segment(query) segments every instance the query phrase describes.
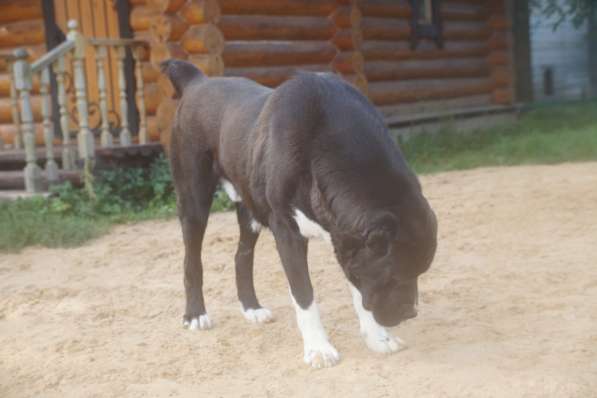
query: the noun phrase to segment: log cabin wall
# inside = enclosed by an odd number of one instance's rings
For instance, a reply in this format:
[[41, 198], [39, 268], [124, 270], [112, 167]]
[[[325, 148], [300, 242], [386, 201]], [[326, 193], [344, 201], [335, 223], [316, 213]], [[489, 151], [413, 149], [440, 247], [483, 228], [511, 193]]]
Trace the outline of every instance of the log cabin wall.
[[[160, 76], [159, 67], [150, 62], [151, 47], [146, 49], [141, 56], [143, 81], [144, 81], [144, 91], [146, 108], [148, 133], [150, 141], [158, 141], [160, 138], [157, 119], [157, 111], [162, 99], [162, 94], [158, 85], [158, 80]], [[152, 44], [153, 38], [151, 30], [152, 22], [157, 19], [160, 15], [159, 9], [155, 8], [145, 0], [129, 0], [130, 11], [129, 22], [134, 38], [147, 41]]]
[[[37, 0], [2, 0], [0, 4], [0, 54], [11, 54], [16, 48], [25, 47], [33, 60], [46, 52], [43, 13], [41, 1]], [[0, 61], [0, 139], [6, 144], [12, 144], [15, 136], [17, 127], [13, 124], [10, 93], [11, 87], [11, 75], [9, 65]], [[36, 135], [38, 144], [43, 142], [43, 133], [41, 123], [41, 98], [39, 94], [39, 87], [34, 81], [34, 89], [32, 99], [33, 114], [36, 122]]]
[[508, 44], [506, 32], [508, 28], [503, 1], [483, 0], [443, 0], [439, 2], [443, 28], [443, 48], [438, 48], [437, 44], [428, 40], [422, 40], [415, 49], [411, 49], [411, 6], [407, 0], [361, 0], [360, 7], [362, 15], [363, 53], [365, 60], [365, 74], [369, 84], [369, 97], [382, 111], [386, 116], [397, 115], [407, 115], [444, 111], [495, 104], [505, 104], [511, 101], [511, 72], [509, 67]]
[[337, 52], [335, 45], [330, 41], [335, 29], [334, 23], [329, 17], [337, 7], [336, 0], [311, 1], [281, 0], [248, 1], [244, 0], [220, 0], [222, 16], [219, 26], [225, 39], [223, 58], [225, 67], [223, 75], [247, 77], [267, 86], [275, 87], [293, 75], [297, 70], [328, 71]]

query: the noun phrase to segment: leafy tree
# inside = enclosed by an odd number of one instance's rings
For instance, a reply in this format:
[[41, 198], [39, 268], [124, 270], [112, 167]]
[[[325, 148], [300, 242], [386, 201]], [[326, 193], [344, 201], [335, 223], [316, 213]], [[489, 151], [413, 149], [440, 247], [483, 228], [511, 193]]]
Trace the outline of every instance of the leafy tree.
[[545, 15], [550, 18], [554, 18], [553, 27], [555, 31], [564, 21], [571, 21], [573, 25], [577, 27], [588, 21], [591, 18], [595, 18], [595, 11], [597, 8], [597, 0], [530, 0], [531, 6]]

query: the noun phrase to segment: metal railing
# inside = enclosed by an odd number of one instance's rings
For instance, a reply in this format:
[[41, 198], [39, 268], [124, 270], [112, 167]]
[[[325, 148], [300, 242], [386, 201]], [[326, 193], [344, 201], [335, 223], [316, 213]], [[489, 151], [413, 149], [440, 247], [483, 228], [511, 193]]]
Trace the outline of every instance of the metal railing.
[[[89, 124], [89, 107], [85, 67], [87, 49], [91, 46], [94, 50], [98, 81], [100, 125], [100, 147], [110, 147], [116, 145], [127, 146], [132, 144], [132, 136], [128, 119], [129, 107], [126, 86], [125, 61], [127, 48], [131, 49], [135, 65], [136, 92], [135, 97], [139, 120], [138, 142], [143, 145], [148, 141], [143, 81], [140, 54], [146, 43], [141, 40], [85, 38], [78, 30], [78, 23], [72, 19], [68, 24], [68, 33], [65, 41], [32, 63], [28, 61], [28, 52], [24, 49], [16, 49], [12, 58], [12, 74], [11, 94], [13, 109], [13, 121], [18, 129], [13, 143], [15, 148], [20, 148], [21, 138], [24, 146], [26, 165], [24, 171], [25, 185], [27, 192], [38, 192], [42, 190], [42, 170], [38, 165], [35, 147], [35, 123], [31, 102], [34, 77], [39, 79], [43, 133], [46, 156], [45, 168], [46, 178], [49, 184], [59, 181], [59, 168], [55, 158], [54, 143], [54, 127], [52, 119], [51, 77], [53, 73], [56, 83], [56, 94], [62, 139], [61, 167], [65, 170], [74, 170], [80, 162], [86, 165], [92, 164], [95, 156], [95, 139]], [[113, 139], [108, 118], [107, 86], [105, 69], [107, 56], [110, 49], [114, 49], [117, 55], [119, 101], [121, 122], [117, 142]], [[69, 77], [67, 66], [71, 60], [77, 114], [76, 149], [71, 140], [71, 117], [68, 105], [68, 92], [66, 88]]]

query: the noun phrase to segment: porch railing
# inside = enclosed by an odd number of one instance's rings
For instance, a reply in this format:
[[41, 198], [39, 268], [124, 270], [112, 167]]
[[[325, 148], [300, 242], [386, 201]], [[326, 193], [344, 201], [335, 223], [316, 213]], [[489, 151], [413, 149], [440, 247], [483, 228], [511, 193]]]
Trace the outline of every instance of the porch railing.
[[[46, 178], [49, 184], [59, 181], [59, 167], [56, 161], [51, 94], [51, 74], [55, 76], [60, 127], [62, 132], [61, 168], [65, 170], [72, 170], [82, 163], [86, 165], [92, 164], [95, 156], [95, 139], [89, 124], [89, 109], [85, 71], [85, 59], [89, 46], [94, 48], [95, 60], [98, 73], [98, 85], [100, 128], [100, 146], [107, 147], [116, 145], [127, 146], [132, 144], [132, 135], [130, 130], [128, 100], [126, 86], [125, 61], [127, 48], [131, 49], [135, 65], [136, 92], [135, 97], [139, 119], [138, 143], [144, 144], [148, 141], [143, 84], [140, 56], [141, 51], [147, 45], [144, 41], [129, 39], [110, 39], [86, 38], [78, 30], [78, 23], [72, 19], [68, 24], [68, 35], [65, 41], [31, 64], [26, 49], [16, 49], [12, 58], [12, 77], [13, 121], [17, 127], [14, 147], [18, 149], [22, 135], [26, 164], [24, 171], [25, 188], [27, 192], [40, 192], [43, 188], [43, 176], [36, 154], [35, 122], [31, 102], [31, 94], [34, 78], [39, 79], [43, 133], [46, 157], [45, 168]], [[113, 139], [108, 118], [107, 84], [106, 80], [107, 54], [112, 47], [117, 55], [119, 101], [121, 122], [117, 142]], [[71, 141], [71, 116], [69, 111], [67, 85], [69, 60], [72, 64], [77, 118], [76, 147]]]

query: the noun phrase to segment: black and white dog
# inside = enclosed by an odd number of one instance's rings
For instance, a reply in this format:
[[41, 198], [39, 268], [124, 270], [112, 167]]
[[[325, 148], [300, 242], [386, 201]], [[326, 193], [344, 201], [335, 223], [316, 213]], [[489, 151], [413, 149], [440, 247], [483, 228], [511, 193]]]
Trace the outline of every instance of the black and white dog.
[[332, 74], [308, 73], [300, 74], [273, 90], [243, 78], [206, 78], [193, 64], [169, 59], [162, 64], [162, 70], [172, 82], [180, 101], [173, 123], [170, 156], [185, 247], [184, 278], [186, 293], [185, 325], [190, 329], [206, 329], [211, 327], [202, 292], [203, 273], [201, 257], [202, 243], [214, 192], [220, 183], [236, 204], [240, 238], [235, 259], [238, 295], [244, 315], [250, 322], [269, 322], [273, 315], [258, 302], [253, 283], [253, 265], [254, 249], [261, 227], [266, 226], [272, 231], [289, 284], [298, 324], [304, 343], [304, 361], [315, 367], [332, 366], [338, 362], [339, 354], [329, 341], [321, 322], [308, 271], [307, 248], [309, 237], [322, 236], [332, 242], [338, 260], [348, 280], [361, 331], [369, 348], [379, 352], [397, 352], [402, 342], [388, 333], [383, 326], [394, 326], [417, 315], [417, 277], [430, 267], [436, 248], [436, 217], [422, 193], [420, 184], [389, 135], [381, 116], [369, 101], [352, 86]]

